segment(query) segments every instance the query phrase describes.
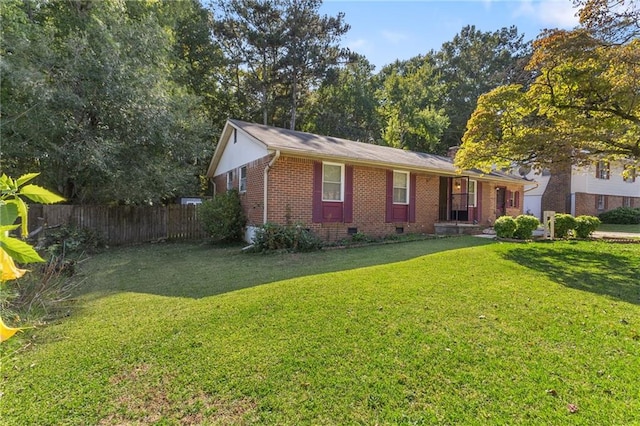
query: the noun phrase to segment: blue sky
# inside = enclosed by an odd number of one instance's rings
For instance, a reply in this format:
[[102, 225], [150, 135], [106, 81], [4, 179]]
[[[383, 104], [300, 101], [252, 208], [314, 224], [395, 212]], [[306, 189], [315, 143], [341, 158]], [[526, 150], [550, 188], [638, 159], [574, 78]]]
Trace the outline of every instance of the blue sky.
[[450, 41], [466, 25], [474, 25], [481, 31], [494, 31], [504, 27], [515, 25], [520, 33], [525, 35], [525, 40], [534, 40], [543, 28], [573, 28], [578, 22], [571, 0], [424, 0], [420, 1], [360, 0], [325, 0], [319, 12], [329, 15], [335, 15], [339, 12], [345, 12], [345, 21], [352, 27], [342, 40], [342, 45], [365, 56], [379, 71], [382, 66], [393, 62], [397, 59], [408, 59], [414, 56], [427, 53], [430, 49], [439, 50], [443, 42]]

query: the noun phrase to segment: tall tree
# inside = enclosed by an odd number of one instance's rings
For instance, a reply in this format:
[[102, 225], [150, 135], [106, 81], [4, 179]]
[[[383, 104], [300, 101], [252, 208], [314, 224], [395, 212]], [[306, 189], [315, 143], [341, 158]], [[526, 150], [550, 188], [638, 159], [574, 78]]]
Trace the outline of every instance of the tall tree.
[[374, 66], [363, 56], [353, 55], [350, 61], [340, 68], [329, 73], [320, 86], [313, 94], [305, 108], [307, 112], [303, 130], [312, 132], [359, 141], [376, 143], [380, 141], [380, 130], [377, 112], [376, 83], [373, 77]]
[[[636, 168], [640, 167], [640, 39], [636, 37], [615, 42], [602, 36], [600, 31], [605, 28], [596, 26], [571, 31], [555, 30], [545, 32], [534, 44], [534, 53], [526, 69], [538, 75], [531, 87], [506, 86], [495, 89], [481, 98], [469, 124], [455, 163], [462, 168], [477, 167], [488, 169], [493, 165], [510, 166], [513, 162], [526, 163], [538, 168], [550, 167], [559, 162], [581, 164], [597, 158], [635, 162]], [[620, 18], [606, 25], [617, 25], [621, 34], [625, 28], [637, 25]]]
[[382, 80], [381, 87], [377, 93], [379, 104], [378, 111], [382, 121], [382, 139], [387, 145], [410, 150], [430, 152], [438, 151], [439, 141], [449, 122], [445, 112], [437, 106], [444, 92], [444, 86], [439, 80], [433, 65], [428, 57], [416, 57], [408, 61], [400, 62], [384, 67], [379, 76]]
[[[256, 101], [264, 124], [283, 124], [287, 122], [290, 128], [295, 129], [299, 107], [312, 88], [318, 85], [328, 70], [347, 54], [339, 46], [339, 40], [350, 28], [343, 21], [343, 13], [333, 17], [319, 15], [321, 0], [219, 0], [216, 4], [216, 17], [215, 34], [223, 48], [237, 77], [234, 90], [239, 94], [244, 92], [247, 97]], [[249, 115], [258, 111], [248, 111]]]
[[452, 40], [443, 44], [440, 50], [434, 54], [437, 69], [446, 87], [445, 95], [442, 100], [442, 105], [451, 123], [443, 134], [441, 150], [460, 144], [468, 121], [475, 107], [479, 96], [498, 86], [517, 83], [526, 84], [530, 77], [524, 70], [529, 52], [529, 47], [515, 26], [491, 32], [483, 32], [472, 26], [465, 26]]
[[[100, 202], [156, 202], [179, 194], [192, 193], [197, 190], [198, 160], [209, 155], [211, 129], [202, 104], [189, 88], [177, 83], [171, 71], [181, 66], [180, 59], [173, 55], [174, 27], [160, 23], [161, 8], [171, 6], [152, 2], [127, 2], [116, 0], [96, 2], [77, 0], [64, 2], [11, 2], [6, 8], [20, 18], [19, 23], [3, 40], [4, 65], [8, 71], [2, 81], [2, 167], [13, 166], [17, 172], [39, 169], [41, 182], [63, 194], [70, 201], [79, 203]], [[22, 30], [37, 36], [25, 40]], [[14, 54], [16, 41], [22, 49]]]

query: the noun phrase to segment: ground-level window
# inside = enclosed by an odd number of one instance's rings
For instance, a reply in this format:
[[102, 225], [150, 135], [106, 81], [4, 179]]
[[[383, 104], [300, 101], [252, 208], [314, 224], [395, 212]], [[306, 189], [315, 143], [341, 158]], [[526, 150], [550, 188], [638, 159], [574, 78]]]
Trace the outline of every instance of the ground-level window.
[[405, 172], [393, 171], [393, 204], [409, 204], [409, 173]]
[[344, 185], [344, 164], [323, 163], [322, 192], [322, 201], [343, 201]]
[[226, 186], [227, 190], [229, 190], [233, 189], [233, 172], [232, 170], [227, 173], [227, 179]]
[[597, 210], [605, 210], [607, 206], [607, 197], [604, 195], [597, 195], [596, 198], [596, 206]]
[[467, 189], [468, 195], [468, 206], [471, 207], [477, 207], [477, 181], [473, 180], [469, 180]]
[[239, 172], [239, 191], [241, 192], [245, 192], [247, 188], [247, 167], [245, 166], [241, 166]]

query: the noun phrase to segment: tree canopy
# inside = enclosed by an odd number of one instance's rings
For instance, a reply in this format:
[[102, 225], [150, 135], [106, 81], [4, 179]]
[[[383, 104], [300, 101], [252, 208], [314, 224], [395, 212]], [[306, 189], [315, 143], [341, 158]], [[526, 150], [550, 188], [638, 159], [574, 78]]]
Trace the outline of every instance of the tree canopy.
[[560, 163], [583, 164], [598, 159], [623, 160], [640, 166], [640, 40], [637, 36], [620, 38], [620, 34], [633, 34], [638, 21], [628, 21], [626, 13], [611, 14], [609, 1], [585, 1], [581, 14], [583, 26], [573, 31], [553, 30], [544, 32], [534, 43], [532, 56], [526, 68], [537, 77], [529, 86], [517, 85], [501, 86], [480, 97], [477, 107], [469, 121], [461, 149], [456, 157], [456, 166], [463, 168], [478, 167], [488, 171], [493, 167], [510, 167], [515, 163], [531, 165], [536, 168], [552, 167]]

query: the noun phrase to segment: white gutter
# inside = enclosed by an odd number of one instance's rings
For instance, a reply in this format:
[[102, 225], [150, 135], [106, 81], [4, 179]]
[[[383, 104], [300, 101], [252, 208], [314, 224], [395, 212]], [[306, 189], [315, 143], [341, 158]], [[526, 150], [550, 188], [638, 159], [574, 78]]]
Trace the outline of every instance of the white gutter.
[[263, 198], [263, 224], [267, 224], [267, 217], [268, 209], [267, 211], [268, 197], [268, 173], [280, 156], [280, 150], [276, 150], [275, 155], [267, 165], [264, 170], [264, 178], [263, 187], [264, 191]]

